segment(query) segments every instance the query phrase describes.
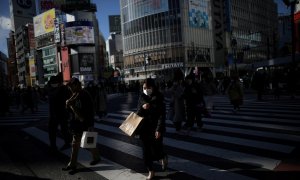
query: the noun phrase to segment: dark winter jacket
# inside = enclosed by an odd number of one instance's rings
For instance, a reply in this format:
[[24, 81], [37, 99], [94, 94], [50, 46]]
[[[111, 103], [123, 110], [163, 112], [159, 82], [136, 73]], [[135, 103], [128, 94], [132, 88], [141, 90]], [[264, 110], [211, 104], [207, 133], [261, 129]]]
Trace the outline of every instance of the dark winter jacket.
[[[137, 134], [139, 134], [142, 136], [154, 136], [154, 133], [157, 131], [161, 133], [165, 132], [165, 120], [166, 116], [165, 109], [164, 99], [163, 95], [159, 92], [158, 91], [154, 91], [152, 95], [148, 96], [143, 93], [141, 93], [139, 100], [137, 114], [142, 117], [143, 117], [143, 120], [138, 130]], [[143, 109], [142, 105], [147, 103], [151, 104], [149, 109]]]
[[70, 98], [71, 94], [71, 93], [65, 85], [60, 86], [56, 87], [52, 87], [50, 84], [48, 88], [49, 106], [49, 115], [51, 120], [60, 120], [68, 118], [68, 112], [66, 108], [66, 100]]

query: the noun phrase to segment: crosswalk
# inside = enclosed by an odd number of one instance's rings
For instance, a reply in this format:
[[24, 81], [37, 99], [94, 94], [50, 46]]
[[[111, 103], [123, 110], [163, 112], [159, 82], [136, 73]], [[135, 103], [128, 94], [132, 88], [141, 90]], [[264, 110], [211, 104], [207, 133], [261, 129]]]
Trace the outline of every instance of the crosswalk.
[[[167, 172], [160, 171], [158, 162], [156, 163], [157, 175], [169, 179], [218, 179], [227, 180], [237, 179], [242, 180], [261, 179], [259, 174], [252, 171], [269, 172], [275, 171], [279, 167], [283, 160], [291, 154], [300, 141], [300, 125], [299, 116], [300, 102], [296, 100], [289, 100], [288, 97], [284, 97], [280, 100], [272, 100], [257, 102], [253, 95], [246, 95], [244, 104], [238, 113], [233, 113], [227, 97], [222, 95], [215, 97], [215, 108], [212, 113], [212, 117], [207, 118], [203, 118], [204, 125], [202, 131], [192, 131], [188, 135], [177, 134], [171, 121], [167, 120], [167, 131], [164, 141], [165, 149], [169, 157], [169, 164]], [[122, 179], [145, 179], [147, 172], [143, 169], [142, 150], [138, 139], [127, 137], [118, 127], [131, 111], [137, 110], [135, 109], [126, 108], [126, 103], [124, 103], [121, 110], [110, 112], [106, 118], [100, 121], [95, 123], [95, 128], [98, 133], [98, 147], [103, 158], [102, 164], [91, 167], [88, 162], [90, 161], [89, 152], [84, 149], [80, 151], [79, 162], [84, 166], [91, 168], [97, 173], [106, 178], [115, 180]], [[38, 139], [42, 142], [49, 144], [47, 129], [33, 126], [22, 129], [23, 131]], [[58, 136], [57, 141], [59, 146], [63, 146], [63, 140]], [[61, 152], [68, 156], [72, 150], [68, 149]], [[13, 116], [12, 120], [21, 121], [17, 116]], [[32, 116], [32, 120], [36, 118]]]
[[38, 110], [37, 110], [32, 113], [30, 109], [27, 110], [23, 112], [21, 112], [21, 108], [17, 108], [16, 106], [11, 106], [10, 108], [10, 112], [5, 115], [7, 116], [4, 116], [0, 117], [0, 127], [15, 126], [22, 126], [37, 122], [43, 119], [48, 118], [48, 104], [43, 102], [44, 103], [41, 102], [38, 107]]

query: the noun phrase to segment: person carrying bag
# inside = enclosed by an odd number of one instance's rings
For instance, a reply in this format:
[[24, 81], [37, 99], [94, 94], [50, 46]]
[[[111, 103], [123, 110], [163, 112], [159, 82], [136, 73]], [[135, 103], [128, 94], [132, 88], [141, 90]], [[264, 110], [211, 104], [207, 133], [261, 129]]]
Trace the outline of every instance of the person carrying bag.
[[[76, 78], [72, 78], [68, 84], [69, 89], [71, 90], [72, 94], [71, 98], [66, 101], [66, 106], [71, 109], [73, 113], [73, 117], [70, 123], [70, 127], [73, 138], [72, 143], [72, 151], [70, 160], [66, 168], [63, 168], [63, 170], [75, 170], [77, 166], [77, 160], [83, 133], [84, 131], [92, 132], [94, 128], [93, 129], [94, 123], [94, 110], [92, 98], [88, 91], [82, 89], [80, 81]], [[100, 162], [101, 160], [98, 149], [96, 148], [91, 148], [89, 149], [92, 154], [93, 159], [90, 163], [90, 165], [94, 165]], [[93, 144], [96, 142], [94, 137]], [[94, 145], [89, 147], [95, 147]]]
[[118, 127], [127, 135], [131, 137], [135, 134], [138, 128], [138, 127], [143, 119], [143, 118], [136, 114], [137, 113], [131, 112], [124, 122]]
[[152, 179], [154, 176], [153, 161], [161, 161], [162, 168], [164, 171], [167, 167], [168, 161], [167, 155], [164, 151], [163, 146], [163, 135], [165, 132], [165, 121], [166, 115], [165, 111], [164, 97], [158, 90], [153, 79], [149, 78], [144, 81], [143, 87], [143, 91], [140, 95], [137, 114], [143, 118], [142, 122], [139, 126], [137, 131], [135, 132], [140, 138], [142, 142], [143, 156], [144, 162], [149, 174], [146, 179]]

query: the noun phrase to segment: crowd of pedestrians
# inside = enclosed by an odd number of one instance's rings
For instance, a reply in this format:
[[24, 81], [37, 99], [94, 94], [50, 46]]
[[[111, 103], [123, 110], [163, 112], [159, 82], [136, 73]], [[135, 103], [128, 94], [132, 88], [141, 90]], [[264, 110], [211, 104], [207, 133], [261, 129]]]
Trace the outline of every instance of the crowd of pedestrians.
[[[244, 84], [238, 74], [233, 74], [229, 77], [225, 76], [220, 80], [213, 79], [212, 74], [204, 75], [200, 78], [191, 73], [185, 77], [174, 74], [174, 79], [166, 83], [157, 84], [154, 79], [148, 78], [142, 83], [135, 83], [135, 89], [141, 89], [138, 93], [139, 99], [138, 101], [137, 114], [143, 117], [143, 121], [135, 134], [139, 135], [142, 145], [144, 163], [149, 173], [146, 179], [152, 179], [155, 175], [153, 165], [153, 161], [161, 161], [162, 169], [165, 170], [168, 164], [168, 157], [163, 147], [163, 138], [166, 131], [165, 121], [171, 119], [178, 135], [188, 135], [191, 130], [196, 131], [201, 131], [203, 127], [203, 117], [210, 117], [215, 108], [214, 99], [216, 94], [228, 95], [228, 100], [232, 105], [233, 113], [237, 113], [243, 104], [244, 100], [244, 88], [253, 88], [257, 94], [257, 100], [261, 101], [265, 93], [268, 82], [271, 82], [274, 96], [275, 99], [279, 99], [281, 93], [279, 83], [280, 74], [275, 71], [272, 75], [272, 80], [267, 81], [268, 77], [264, 69], [254, 73], [250, 83]], [[107, 89], [103, 83], [94, 84], [90, 82], [84, 88], [78, 78], [72, 78], [66, 85], [63, 82], [62, 74], [55, 75], [57, 76], [52, 76], [43, 90], [37, 87], [17, 88], [10, 92], [3, 88], [0, 89], [1, 102], [0, 115], [5, 115], [9, 110], [9, 106], [12, 100], [21, 114], [28, 110], [32, 113], [38, 111], [38, 104], [44, 101], [48, 101], [49, 107], [49, 119], [48, 124], [50, 147], [50, 152], [54, 153], [58, 152], [56, 141], [57, 134], [60, 132], [64, 140], [64, 145], [59, 149], [62, 150], [72, 147], [70, 159], [67, 165], [63, 170], [76, 170], [78, 153], [80, 148], [80, 142], [83, 131], [93, 131], [95, 116], [98, 119], [104, 118], [107, 114]], [[287, 91], [292, 98], [295, 98], [295, 84], [296, 71], [288, 71]], [[95, 165], [101, 161], [99, 150], [97, 148], [89, 149], [92, 154], [92, 160], [89, 165]]]

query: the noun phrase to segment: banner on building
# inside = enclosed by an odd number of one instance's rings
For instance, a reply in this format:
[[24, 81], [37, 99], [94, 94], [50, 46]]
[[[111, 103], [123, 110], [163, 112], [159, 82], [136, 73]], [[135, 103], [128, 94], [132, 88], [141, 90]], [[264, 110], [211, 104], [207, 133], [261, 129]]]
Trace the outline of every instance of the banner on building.
[[61, 50], [61, 54], [62, 68], [63, 80], [65, 81], [69, 81], [71, 77], [71, 71], [68, 51], [68, 47], [62, 47]]
[[55, 13], [55, 9], [51, 9], [39, 15], [34, 17], [33, 19], [34, 23], [34, 31], [35, 37], [37, 37], [50, 32], [53, 32], [55, 27], [54, 25]]
[[29, 58], [29, 62], [30, 76], [32, 77], [36, 77], [36, 68], [34, 56], [30, 56]]
[[209, 21], [210, 19], [208, 14], [209, 10], [209, 5], [207, 0], [189, 0], [189, 23], [190, 27], [197, 28], [203, 28], [210, 29]]

